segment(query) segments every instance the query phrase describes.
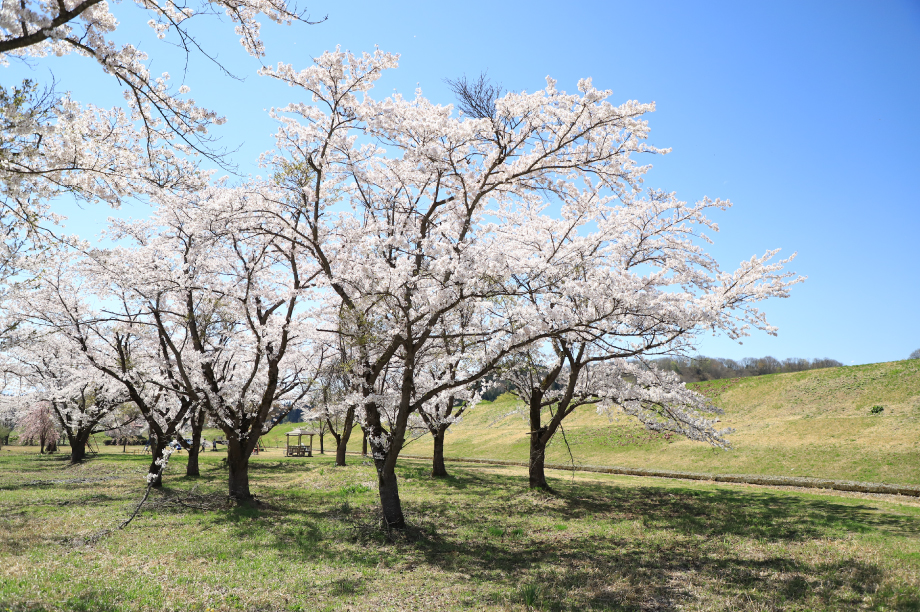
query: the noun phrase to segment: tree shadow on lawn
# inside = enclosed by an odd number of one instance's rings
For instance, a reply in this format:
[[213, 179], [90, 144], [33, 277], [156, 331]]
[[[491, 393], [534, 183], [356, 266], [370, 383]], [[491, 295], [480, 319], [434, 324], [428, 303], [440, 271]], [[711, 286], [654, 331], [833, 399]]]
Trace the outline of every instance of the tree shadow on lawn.
[[[820, 493], [808, 494], [767, 490], [736, 489], [729, 486], [708, 489], [674, 486], [618, 486], [614, 483], [555, 480], [553, 492], [528, 491], [522, 477], [499, 474], [478, 474], [473, 471], [457, 472], [452, 479], [432, 479], [432, 483], [456, 489], [509, 516], [520, 514], [522, 501], [560, 520], [641, 520], [650, 527], [675, 530], [689, 535], [710, 536], [734, 535], [769, 541], [797, 541], [809, 538], [878, 531], [891, 535], [911, 537], [920, 535], [920, 515], [902, 515], [879, 510], [872, 506], [846, 498], [821, 497]], [[441, 503], [438, 512], [450, 507]]]
[[[149, 465], [153, 456], [149, 453], [125, 453], [119, 452], [117, 453], [88, 454], [84, 460], [76, 465], [86, 465], [96, 463], [117, 463], [121, 464], [128, 463], [136, 463], [139, 465]], [[67, 455], [68, 460], [70, 455]]]
[[[708, 491], [652, 487], [628, 488], [574, 484], [560, 488], [554, 497], [562, 504], [542, 507], [543, 517], [564, 527], [571, 524], [575, 535], [588, 527], [591, 535], [565, 538], [544, 525], [527, 537], [506, 542], [486, 532], [482, 538], [417, 540], [415, 547], [424, 553], [427, 562], [446, 571], [462, 567], [464, 573], [481, 580], [542, 584], [543, 608], [555, 610], [572, 609], [571, 602], [579, 599], [585, 607], [604, 609], [670, 609], [679, 600], [687, 600], [701, 584], [744, 607], [852, 609], [886, 583], [885, 569], [872, 562], [856, 558], [823, 558], [817, 563], [798, 553], [798, 545], [811, 541], [869, 532], [915, 538], [920, 532], [920, 517], [880, 512], [871, 507], [789, 495], [719, 489]], [[920, 610], [920, 595], [890, 589], [879, 595], [895, 610]], [[451, 517], [453, 522], [465, 520], [463, 511], [451, 513], [451, 503], [425, 506], [425, 512]], [[642, 525], [639, 535], [618, 535], [614, 524], [630, 520]], [[515, 512], [505, 504], [496, 504], [494, 515], [498, 525]], [[464, 525], [469, 531], [482, 522], [471, 516]], [[758, 548], [770, 554], [743, 552]], [[451, 551], [460, 557], [449, 561]], [[517, 515], [525, 510], [517, 503]]]
[[52, 458], [46, 458], [39, 456], [30, 456], [10, 462], [4, 461], [0, 462], [0, 474], [9, 470], [0, 480], [0, 490], [10, 490], [49, 485], [65, 485], [82, 482], [101, 482], [123, 478], [138, 478], [140, 482], [144, 482], [140, 470], [145, 472], [151, 460], [149, 455], [91, 455], [82, 461], [75, 464], [69, 463], [69, 453]]
[[[639, 520], [646, 528], [671, 531], [690, 536], [710, 537], [736, 536], [758, 541], [795, 542], [824, 537], [838, 537], [851, 533], [881, 532], [887, 535], [913, 537], [920, 535], [920, 516], [893, 514], [864, 504], [836, 502], [829, 498], [804, 497], [799, 494], [719, 488], [708, 490], [672, 487], [619, 487], [614, 484], [558, 483], [554, 493], [532, 492], [524, 488], [519, 477], [464, 472], [448, 478], [429, 479], [422, 486], [435, 498], [416, 503], [412, 489], [404, 488], [403, 498], [408, 513], [424, 521], [426, 516], [448, 517], [460, 527], [481, 529], [492, 515], [500, 523], [513, 516], [527, 522], [534, 511], [552, 522], [575, 520], [602, 521]], [[317, 506], [305, 508], [289, 504], [281, 491], [272, 491], [282, 513], [312, 514], [319, 520], [330, 512]], [[327, 507], [342, 502], [335, 492], [311, 492], [312, 502], [328, 497]], [[450, 490], [462, 489], [462, 498], [451, 497]], [[410, 473], [412, 477], [428, 476], [419, 469]]]
[[[528, 491], [522, 477], [458, 469], [448, 479], [428, 479], [428, 467], [410, 466], [399, 475], [419, 480], [401, 489], [410, 530], [389, 540], [379, 526], [379, 513], [372, 493], [357, 497], [363, 503], [349, 508], [338, 491], [311, 491], [308, 497], [294, 497], [271, 485], [264, 505], [211, 511], [216, 523], [230, 525], [243, 548], [268, 536], [279, 556], [291, 560], [311, 559], [335, 565], [350, 564], [372, 569], [384, 558], [393, 567], [379, 569], [379, 574], [396, 571], [408, 556], [416, 565], [398, 571], [426, 571], [426, 566], [465, 581], [487, 582], [518, 604], [525, 585], [540, 585], [538, 598], [542, 609], [669, 609], [700, 591], [714, 592], [725, 607], [780, 609], [784, 607], [847, 609], [862, 605], [862, 597], [876, 593], [894, 610], [920, 610], [920, 599], [909, 593], [885, 590], [891, 585], [883, 567], [838, 550], [832, 558], [800, 554], [798, 545], [816, 540], [843, 538], [850, 534], [914, 537], [920, 536], [920, 517], [876, 510], [865, 503], [803, 494], [717, 487], [706, 489], [659, 486], [624, 487], [609, 483], [555, 481], [555, 494]], [[220, 473], [209, 470], [206, 488], [219, 487]], [[192, 510], [175, 507], [158, 511], [184, 513]], [[298, 464], [291, 472], [304, 472]]]
[[302, 473], [307, 466], [304, 464], [296, 464], [295, 462], [275, 459], [264, 459], [260, 460], [249, 460], [249, 471], [279, 470], [288, 471], [292, 473]]
[[764, 540], [795, 542], [818, 537], [834, 537], [849, 533], [865, 533], [880, 531], [887, 534], [912, 537], [920, 534], [920, 516], [902, 515], [885, 512], [868, 505], [836, 502], [829, 498], [810, 498], [776, 492], [757, 492], [724, 488], [709, 490], [647, 487], [631, 488], [606, 487], [596, 490], [586, 490], [584, 486], [560, 492], [559, 496], [567, 502], [560, 514], [566, 518], [641, 519], [650, 527], [673, 530], [681, 533], [708, 537], [730, 535]]
[[[44, 478], [14, 483], [0, 483], [0, 492], [31, 491], [44, 491], [61, 495], [60, 488], [65, 486], [67, 494], [84, 487], [92, 490], [104, 483], [114, 483], [120, 481], [128, 481], [138, 476], [134, 474], [126, 474], [97, 477], [75, 477], [64, 474], [48, 475]], [[143, 482], [141, 478], [137, 481]]]
[[[478, 487], [489, 491], [489, 495], [495, 495], [496, 483], [500, 484], [501, 488], [512, 492], [511, 496], [519, 494], [523, 486], [526, 491], [527, 481], [519, 476], [502, 473], [502, 469], [521, 470], [521, 466], [491, 466], [473, 463], [448, 464], [448, 476], [435, 478], [431, 476], [431, 466], [430, 462], [423, 465], [411, 464], [397, 466], [397, 474], [401, 482], [409, 478], [421, 481], [426, 481], [435, 486], [441, 485], [458, 490], [474, 489]], [[491, 467], [498, 471], [485, 471]]]
[[[517, 573], [518, 582], [541, 586], [539, 609], [556, 611], [581, 609], [604, 610], [672, 610], [696, 603], [705, 609], [810, 610], [832, 610], [855, 609], [864, 604], [866, 596], [878, 593], [884, 581], [884, 572], [873, 564], [854, 559], [812, 564], [779, 557], [752, 559], [724, 554], [695, 556], [668, 546], [651, 555], [647, 550], [621, 549], [606, 557], [569, 566], [563, 571]], [[913, 610], [917, 600], [893, 594], [885, 600], [896, 610]]]
[[[668, 610], [697, 598], [699, 590], [712, 593], [715, 606], [734, 601], [741, 609], [854, 609], [863, 603], [865, 597], [878, 592], [885, 582], [884, 569], [859, 559], [840, 559], [815, 563], [780, 554], [749, 557], [717, 543], [697, 546], [672, 539], [652, 543], [641, 539], [580, 537], [549, 545], [526, 537], [519, 539], [491, 537], [458, 539], [443, 535], [418, 521], [422, 516], [408, 512], [417, 521], [406, 538], [377, 547], [377, 554], [368, 555], [367, 540], [354, 547], [329, 545], [315, 522], [306, 523], [280, 534], [274, 547], [291, 560], [310, 558], [339, 564], [375, 567], [379, 577], [385, 581], [387, 572], [426, 573], [426, 566], [439, 568], [432, 574], [447, 586], [456, 575], [459, 582], [489, 583], [511, 603], [526, 603], [521, 592], [528, 585], [536, 585], [535, 608], [545, 610]], [[893, 610], [920, 610], [920, 600], [908, 593], [889, 593], [884, 599]], [[423, 562], [405, 562], [409, 552], [422, 553]], [[391, 568], [380, 569], [380, 558], [388, 558]], [[364, 582], [373, 582], [373, 574], [365, 575]]]
[[[549, 610], [579, 609], [669, 609], [702, 589], [713, 593], [725, 605], [771, 609], [802, 608], [848, 609], [862, 605], [864, 598], [875, 593], [894, 610], [920, 610], [920, 599], [909, 592], [893, 590], [883, 567], [840, 551], [818, 558], [800, 552], [800, 544], [862, 533], [914, 537], [920, 534], [920, 518], [879, 511], [867, 505], [789, 494], [718, 488], [712, 490], [666, 487], [618, 487], [614, 484], [559, 483], [555, 495], [522, 490], [520, 478], [462, 472], [453, 478], [428, 481], [422, 500], [408, 487], [403, 502], [410, 529], [390, 540], [380, 527], [375, 503], [349, 509], [338, 497], [309, 507], [280, 498], [268, 513], [296, 517], [295, 521], [269, 526], [278, 555], [291, 559], [310, 559], [378, 568], [381, 557], [398, 566], [407, 555], [424, 562], [405, 571], [424, 571], [424, 565], [503, 589], [514, 602], [526, 584], [539, 585], [540, 607]], [[239, 536], [245, 537], [244, 515], [230, 519], [240, 526]]]
[[521, 486], [521, 478], [477, 471], [476, 464], [467, 464], [467, 469], [449, 469], [447, 477], [431, 477], [431, 465], [414, 465], [410, 464], [406, 466], [397, 466], [397, 473], [402, 491], [405, 482], [409, 479], [424, 482], [431, 487], [448, 487], [455, 490], [465, 490], [478, 487], [489, 491], [489, 495], [494, 495], [496, 480], [499, 480], [502, 487], [517, 491]]
[[41, 604], [34, 604], [27, 602], [6, 602], [0, 599], [0, 610], [7, 612], [47, 612], [53, 609], [63, 609], [69, 612], [116, 612], [124, 608], [119, 604], [117, 595], [114, 589], [110, 591], [99, 591], [90, 589], [69, 598], [63, 602], [59, 602], [60, 607], [48, 608]]

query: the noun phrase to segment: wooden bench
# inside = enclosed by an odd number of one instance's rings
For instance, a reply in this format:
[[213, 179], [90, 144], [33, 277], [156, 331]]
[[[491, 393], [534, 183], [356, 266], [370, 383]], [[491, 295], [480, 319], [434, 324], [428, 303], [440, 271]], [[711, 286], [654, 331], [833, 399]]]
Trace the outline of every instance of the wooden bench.
[[296, 457], [312, 457], [312, 447], [307, 445], [293, 445], [286, 448], [285, 456]]

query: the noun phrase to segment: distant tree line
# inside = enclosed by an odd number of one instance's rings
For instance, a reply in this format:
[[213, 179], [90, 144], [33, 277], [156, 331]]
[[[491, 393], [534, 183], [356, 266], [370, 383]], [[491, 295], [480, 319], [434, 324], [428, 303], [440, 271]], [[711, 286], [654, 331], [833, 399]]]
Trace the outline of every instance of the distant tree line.
[[300, 408], [294, 408], [279, 422], [284, 423], [298, 423], [303, 422], [304, 418], [304, 411]]
[[[756, 358], [745, 358], [737, 361], [732, 359], [698, 356], [694, 357], [669, 357], [650, 360], [658, 369], [674, 372], [685, 382], [690, 382], [756, 376], [844, 366], [840, 361], [829, 358], [818, 358], [811, 360], [800, 358], [789, 358], [781, 361], [771, 356]], [[493, 376], [482, 383], [481, 399], [492, 402], [505, 392], [514, 391], [516, 387], [512, 381], [505, 377]], [[919, 349], [915, 358], [920, 357]]]
[[685, 382], [692, 382], [802, 371], [843, 366], [840, 361], [828, 358], [818, 358], [811, 360], [800, 358], [788, 358], [781, 361], [771, 356], [756, 358], [745, 358], [738, 361], [730, 359], [698, 356], [690, 358], [678, 357], [669, 357], [652, 360], [659, 369], [675, 372]]

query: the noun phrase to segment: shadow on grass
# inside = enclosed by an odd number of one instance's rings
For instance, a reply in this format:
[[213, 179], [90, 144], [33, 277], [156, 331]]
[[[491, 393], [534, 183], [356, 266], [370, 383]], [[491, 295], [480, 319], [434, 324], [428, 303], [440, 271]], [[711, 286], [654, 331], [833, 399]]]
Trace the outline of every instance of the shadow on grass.
[[[69, 612], [115, 612], [122, 609], [115, 594], [111, 592], [89, 590], [60, 603], [61, 608]], [[7, 603], [0, 600], [0, 610], [7, 612], [44, 612], [50, 609], [42, 605], [25, 602], [13, 602]]]
[[[371, 567], [386, 561], [399, 564], [401, 555], [421, 556], [426, 564], [446, 573], [461, 572], [474, 581], [506, 585], [506, 602], [552, 610], [589, 609], [653, 610], [673, 608], [695, 598], [700, 589], [717, 593], [723, 605], [745, 609], [853, 609], [873, 600], [895, 610], [920, 610], [920, 597], [907, 586], [896, 587], [886, 581], [886, 568], [844, 552], [810, 555], [801, 553], [802, 546], [867, 533], [906, 538], [920, 536], [920, 517], [881, 512], [869, 506], [790, 494], [724, 489], [703, 490], [666, 487], [618, 487], [613, 484], [557, 483], [555, 494], [524, 492], [519, 478], [456, 469], [452, 478], [425, 481], [424, 487], [432, 490], [420, 504], [409, 491], [403, 498], [410, 529], [395, 538], [384, 532], [374, 502], [353, 508], [330, 496], [325, 505], [315, 495], [308, 506], [277, 507], [286, 516], [297, 516], [296, 524], [271, 530], [280, 555], [294, 559], [312, 558]], [[421, 478], [423, 469], [402, 470], [402, 477]], [[331, 522], [340, 524], [332, 533], [319, 525]], [[359, 546], [342, 545], [348, 539]]]
[[[222, 563], [248, 558], [254, 548], [269, 550], [278, 564], [319, 563], [331, 570], [321, 589], [343, 600], [374, 591], [377, 581], [403, 580], [418, 573], [448, 589], [474, 583], [471, 608], [488, 606], [548, 610], [667, 610], [682, 607], [710, 609], [802, 610], [885, 609], [901, 611], [920, 610], [916, 585], [876, 556], [878, 548], [855, 536], [896, 539], [882, 550], [896, 550], [898, 539], [920, 537], [920, 516], [879, 510], [860, 500], [756, 489], [662, 485], [618, 486], [616, 482], [554, 480], [555, 493], [529, 492], [522, 476], [454, 466], [449, 478], [430, 479], [428, 465], [412, 464], [398, 467], [404, 508], [410, 527], [403, 533], [389, 533], [381, 528], [376, 493], [343, 480], [340, 488], [327, 489], [300, 477], [307, 471], [329, 467], [330, 462], [289, 463], [265, 459], [252, 484], [262, 503], [201, 511], [174, 504], [150, 512], [198, 514], [191, 529], [221, 527], [224, 534], [200, 553]], [[169, 476], [162, 497], [189, 495], [193, 483], [202, 499], [225, 497], [225, 478], [217, 467], [202, 465], [202, 478], [185, 480], [178, 474]], [[106, 610], [110, 603], [101, 593], [87, 592], [69, 600], [67, 609]], [[338, 568], [360, 568], [361, 578], [343, 578]], [[13, 534], [18, 523], [6, 520]], [[283, 475], [299, 476], [289, 482]]]
[[826, 499], [811, 499], [779, 493], [727, 489], [703, 490], [646, 487], [628, 488], [604, 487], [604, 491], [574, 490], [568, 487], [558, 496], [566, 502], [559, 515], [566, 518], [641, 519], [649, 525], [690, 535], [713, 536], [733, 535], [773, 541], [798, 541], [818, 537], [882, 531], [892, 535], [917, 536], [920, 532], [920, 517], [886, 514], [866, 505], [843, 504]]

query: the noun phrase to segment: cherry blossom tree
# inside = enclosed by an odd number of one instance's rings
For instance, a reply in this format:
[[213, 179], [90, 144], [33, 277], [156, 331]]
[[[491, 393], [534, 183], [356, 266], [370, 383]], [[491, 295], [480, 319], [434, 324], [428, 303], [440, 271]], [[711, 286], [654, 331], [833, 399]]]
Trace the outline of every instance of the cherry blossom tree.
[[71, 463], [77, 464], [86, 458], [86, 447], [90, 436], [118, 426], [107, 418], [129, 399], [126, 392], [96, 369], [91, 367], [67, 340], [55, 335], [42, 335], [20, 330], [24, 337], [17, 339], [11, 351], [7, 351], [8, 371], [14, 372], [31, 392], [19, 397], [22, 404], [31, 405], [41, 402], [50, 406], [57, 421], [67, 437], [71, 450]]
[[135, 321], [143, 322], [160, 346], [158, 362], [164, 387], [181, 402], [206, 411], [228, 439], [229, 495], [243, 501], [251, 498], [248, 476], [249, 458], [259, 439], [294, 409], [306, 405], [318, 371], [322, 368], [326, 349], [301, 292], [317, 273], [298, 266], [298, 246], [262, 232], [252, 232], [252, 210], [260, 208], [261, 195], [252, 184], [234, 188], [217, 185], [196, 194], [163, 194], [153, 220], [138, 223], [114, 222], [112, 236], [134, 245], [93, 252], [87, 273], [96, 278], [102, 291], [119, 297], [114, 302], [126, 306], [108, 313], [123, 326]]
[[20, 444], [30, 444], [38, 441], [40, 454], [44, 454], [46, 447], [50, 453], [56, 450], [56, 444], [59, 434], [58, 424], [50, 405], [46, 402], [38, 402], [30, 407], [18, 424]]
[[6, 293], [11, 278], [21, 284], [22, 257], [33, 252], [47, 249], [58, 243], [72, 243], [73, 239], [62, 234], [58, 222], [62, 219], [51, 210], [54, 199], [65, 194], [85, 203], [104, 202], [116, 208], [127, 199], [143, 199], [156, 189], [196, 189], [204, 179], [195, 169], [195, 165], [169, 148], [147, 140], [125, 111], [119, 109], [105, 110], [89, 105], [82, 106], [48, 92], [39, 92], [35, 83], [28, 81], [19, 88], [0, 89], [0, 243], [0, 291]]
[[199, 457], [202, 446], [202, 435], [207, 419], [208, 414], [206, 409], [201, 403], [195, 403], [192, 407], [187, 418], [187, 427], [192, 437], [188, 438], [183, 434], [184, 428], [176, 438], [176, 440], [179, 444], [188, 454], [186, 476], [200, 476]]
[[697, 335], [705, 331], [739, 339], [755, 329], [776, 333], [755, 305], [766, 298], [788, 296], [790, 286], [804, 280], [782, 270], [790, 260], [771, 262], [776, 250], [742, 263], [734, 273], [725, 273], [700, 245], [708, 240], [704, 232], [718, 229], [704, 216], [708, 209], [728, 206], [722, 202], [705, 200], [691, 206], [666, 193], [651, 190], [644, 197], [631, 199], [627, 205], [612, 205], [598, 194], [578, 194], [597, 199], [596, 205], [565, 209], [562, 216], [553, 220], [537, 209], [516, 211], [501, 224], [507, 248], [522, 253], [530, 251], [531, 264], [523, 264], [511, 279], [519, 297], [509, 318], [522, 334], [537, 331], [543, 338], [520, 353], [517, 366], [508, 370], [520, 397], [526, 401], [530, 431], [530, 487], [548, 488], [543, 470], [546, 446], [575, 408], [590, 404], [621, 406], [651, 429], [672, 432], [721, 447], [728, 447], [722, 431], [714, 429], [716, 409], [703, 397], [687, 390], [676, 376], [635, 361], [651, 355], [690, 350]]
[[349, 399], [353, 396], [355, 382], [349, 375], [347, 361], [331, 359], [316, 378], [317, 387], [313, 391], [306, 420], [321, 422], [321, 427], [331, 434], [336, 442], [335, 466], [345, 466], [347, 448], [356, 420], [357, 405]]
[[444, 442], [446, 433], [451, 425], [459, 421], [463, 414], [477, 403], [478, 398], [472, 399], [461, 399], [458, 392], [449, 392], [444, 395], [428, 402], [418, 408], [418, 413], [431, 435], [433, 440], [432, 468], [431, 476], [435, 478], [441, 478], [449, 476], [445, 464], [444, 451]]
[[17, 387], [19, 382], [18, 377], [5, 373], [3, 379], [2, 393], [0, 393], [0, 446], [9, 443], [9, 437], [15, 428], [17, 420], [19, 419], [19, 410], [21, 406], [17, 396], [13, 394], [11, 387], [14, 382]]
[[658, 370], [647, 364], [633, 362], [596, 351], [584, 343], [571, 343], [563, 338], [549, 342], [556, 354], [549, 357], [537, 348], [523, 353], [515, 368], [508, 370], [508, 376], [515, 384], [516, 393], [525, 403], [524, 410], [529, 427], [529, 487], [549, 489], [544, 470], [547, 447], [562, 428], [564, 419], [583, 406], [596, 405], [598, 412], [608, 412], [616, 408], [636, 418], [651, 430], [675, 433], [720, 448], [731, 447], [725, 437], [732, 430], [715, 428], [721, 410], [715, 407], [703, 396], [688, 389], [676, 374]]
[[[321, 55], [304, 71], [282, 64], [261, 72], [310, 94], [312, 102], [291, 104], [272, 111], [280, 124], [274, 151], [262, 159], [283, 177], [265, 199], [262, 230], [303, 246], [300, 254], [318, 268], [315, 300], [325, 300], [329, 332], [344, 334], [355, 350], [352, 371], [360, 381], [360, 409], [377, 470], [382, 513], [389, 527], [405, 526], [394, 467], [419, 408], [495, 371], [512, 354], [571, 332], [582, 342], [609, 342], [614, 356], [627, 358], [689, 338], [703, 328], [740, 336], [750, 324], [770, 329], [751, 303], [773, 296], [785, 296], [790, 281], [768, 262], [773, 252], [744, 265], [735, 275], [723, 273], [695, 242], [704, 238], [683, 226], [715, 228], [702, 217], [702, 208], [725, 205], [707, 201], [687, 208], [665, 195], [641, 190], [645, 168], [634, 161], [635, 154], [667, 152], [645, 143], [650, 129], [643, 116], [655, 109], [653, 104], [607, 102], [611, 92], [596, 89], [588, 78], [579, 82], [574, 95], [559, 90], [549, 77], [544, 89], [481, 100], [484, 91], [460, 84], [475, 105], [462, 101], [459, 115], [452, 106], [437, 106], [421, 95], [374, 100], [369, 92], [384, 70], [397, 66], [397, 56], [378, 51], [360, 56], [338, 50]], [[472, 323], [461, 335], [477, 345], [482, 357], [434, 377], [425, 360], [454, 311], [473, 308]], [[673, 208], [675, 220], [636, 245], [645, 223], [654, 225]], [[343, 312], [355, 330], [336, 326]], [[622, 402], [646, 401], [623, 394]]]
[[122, 403], [114, 412], [110, 420], [110, 424], [105, 431], [123, 446], [123, 453], [125, 452], [130, 439], [138, 442], [146, 425], [142, 414], [138, 408], [132, 403]]
[[[196, 171], [195, 157], [202, 156], [223, 167], [232, 167], [225, 151], [218, 147], [211, 128], [226, 121], [216, 111], [204, 108], [190, 98], [188, 85], [173, 86], [169, 73], [151, 74], [148, 53], [134, 45], [116, 43], [118, 22], [107, 1], [77, 0], [65, 2], [4, 2], [0, 8], [0, 66], [15, 61], [53, 65], [55, 57], [73, 53], [94, 62], [124, 90], [125, 107], [108, 109], [78, 103], [55, 91], [55, 82], [42, 84], [30, 79], [11, 87], [0, 86], [0, 298], [11, 278], [21, 280], [20, 255], [63, 239], [51, 206], [54, 197], [66, 194], [88, 202], [102, 201], [116, 207], [126, 198], [146, 199], [154, 189], [199, 189], [206, 179]], [[190, 54], [200, 54], [229, 76], [233, 76], [197, 38], [191, 24], [209, 16], [229, 19], [246, 52], [258, 59], [266, 54], [260, 35], [260, 14], [277, 23], [310, 22], [304, 14], [283, 0], [204, 0], [188, 5], [139, 1], [127, 3], [138, 21], [146, 22], [158, 38]]]
[[[473, 308], [460, 308], [444, 319], [436, 341], [427, 347], [427, 358], [419, 369], [420, 373], [415, 382], [416, 394], [425, 395], [428, 388], [440, 386], [443, 382], [456, 383], [457, 377], [463, 372], [477, 369], [474, 361], [479, 355], [480, 347], [476, 337], [468, 334]], [[432, 477], [448, 477], [444, 457], [444, 441], [446, 433], [453, 424], [459, 422], [465, 412], [475, 407], [480, 399], [476, 383], [463, 386], [453, 386], [429, 399], [418, 407], [418, 413], [433, 438]], [[454, 321], [455, 325], [447, 325], [447, 321]]]
[[13, 317], [31, 325], [42, 334], [53, 335], [69, 345], [70, 352], [80, 355], [85, 362], [120, 387], [141, 412], [150, 432], [152, 456], [150, 474], [157, 474], [153, 486], [161, 486], [160, 471], [156, 462], [162, 455], [163, 448], [185, 427], [194, 403], [179, 392], [171, 379], [162, 356], [162, 346], [148, 324], [139, 318], [124, 295], [115, 294], [96, 274], [91, 261], [61, 249], [46, 259], [31, 262], [42, 270], [28, 290], [18, 291], [7, 306]]

